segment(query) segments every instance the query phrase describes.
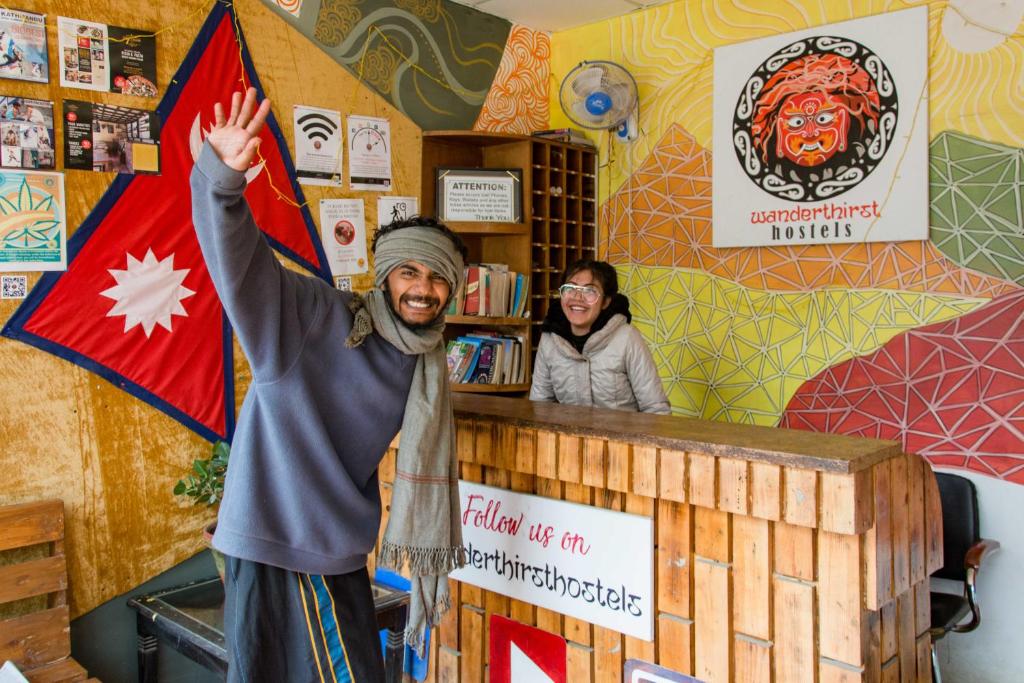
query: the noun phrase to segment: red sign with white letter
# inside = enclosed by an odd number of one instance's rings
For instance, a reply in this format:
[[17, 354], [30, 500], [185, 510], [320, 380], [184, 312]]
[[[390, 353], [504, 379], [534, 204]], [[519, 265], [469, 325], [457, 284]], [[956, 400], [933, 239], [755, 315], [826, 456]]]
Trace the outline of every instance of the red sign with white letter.
[[560, 636], [515, 621], [498, 615], [491, 615], [489, 644], [490, 652], [489, 683], [566, 683], [566, 641]]

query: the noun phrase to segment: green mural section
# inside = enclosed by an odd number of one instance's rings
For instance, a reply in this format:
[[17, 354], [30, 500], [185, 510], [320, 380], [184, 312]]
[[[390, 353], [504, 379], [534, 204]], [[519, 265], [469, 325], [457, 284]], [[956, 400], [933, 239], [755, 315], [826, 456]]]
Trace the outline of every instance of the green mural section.
[[806, 380], [851, 357], [872, 353], [901, 332], [931, 323], [952, 319], [981, 306], [988, 300], [887, 290], [824, 289], [801, 292], [773, 292], [751, 289], [697, 270], [662, 267], [624, 266], [618, 268], [621, 287], [630, 300], [634, 323], [650, 344], [674, 413], [707, 419], [773, 426], [777, 423], [790, 398]]
[[959, 265], [1024, 285], [1024, 150], [975, 138], [958, 132], [946, 131], [936, 136], [930, 146], [931, 241], [948, 257]]
[[304, 0], [298, 17], [280, 9], [272, 0], [262, 0], [285, 20], [357, 77], [425, 130], [470, 129], [475, 122], [497, 72], [511, 27], [509, 21], [445, 0]]

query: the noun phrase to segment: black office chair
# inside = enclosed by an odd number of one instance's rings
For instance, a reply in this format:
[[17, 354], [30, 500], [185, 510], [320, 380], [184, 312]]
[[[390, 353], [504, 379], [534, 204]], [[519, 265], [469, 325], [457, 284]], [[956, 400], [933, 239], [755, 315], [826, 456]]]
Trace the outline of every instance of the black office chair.
[[[999, 542], [980, 538], [980, 532], [976, 488], [968, 478], [952, 474], [935, 472], [942, 505], [943, 526], [944, 566], [934, 573], [933, 577], [957, 581], [964, 584], [963, 595], [931, 592], [932, 675], [934, 683], [942, 683], [935, 646], [936, 642], [950, 632], [964, 633], [975, 629], [981, 624], [981, 612], [976, 593], [976, 578], [983, 559], [1000, 547]], [[971, 617], [969, 622], [960, 624], [969, 613]]]

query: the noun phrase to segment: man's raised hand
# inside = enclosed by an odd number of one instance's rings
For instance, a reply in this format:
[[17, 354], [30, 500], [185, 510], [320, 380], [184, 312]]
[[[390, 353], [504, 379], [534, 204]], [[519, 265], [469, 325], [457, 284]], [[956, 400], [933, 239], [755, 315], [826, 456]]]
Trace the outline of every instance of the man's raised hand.
[[265, 99], [256, 107], [256, 88], [249, 88], [243, 97], [242, 92], [235, 92], [232, 96], [230, 114], [225, 119], [223, 105], [219, 102], [214, 105], [214, 125], [206, 140], [224, 163], [237, 171], [244, 172], [249, 168], [255, 157], [260, 140], [258, 135], [270, 111], [270, 99]]

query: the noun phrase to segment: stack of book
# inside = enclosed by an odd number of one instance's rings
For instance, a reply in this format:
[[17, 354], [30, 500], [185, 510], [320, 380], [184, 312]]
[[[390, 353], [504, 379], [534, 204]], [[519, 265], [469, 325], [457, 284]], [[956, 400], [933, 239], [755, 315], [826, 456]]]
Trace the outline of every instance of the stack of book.
[[449, 372], [450, 383], [500, 384], [520, 384], [525, 382], [525, 364], [523, 356], [524, 338], [519, 336], [506, 335], [495, 332], [478, 330], [449, 341], [447, 347], [447, 360]]
[[532, 132], [532, 136], [552, 140], [593, 147], [595, 146], [594, 142], [588, 138], [584, 132], [575, 128], [568, 127], [562, 128], [540, 130]]
[[472, 264], [466, 268], [463, 286], [459, 288], [449, 304], [446, 315], [454, 315], [505, 317], [522, 317], [526, 311], [529, 291], [529, 276], [509, 270], [506, 264], [491, 263], [489, 264]]

